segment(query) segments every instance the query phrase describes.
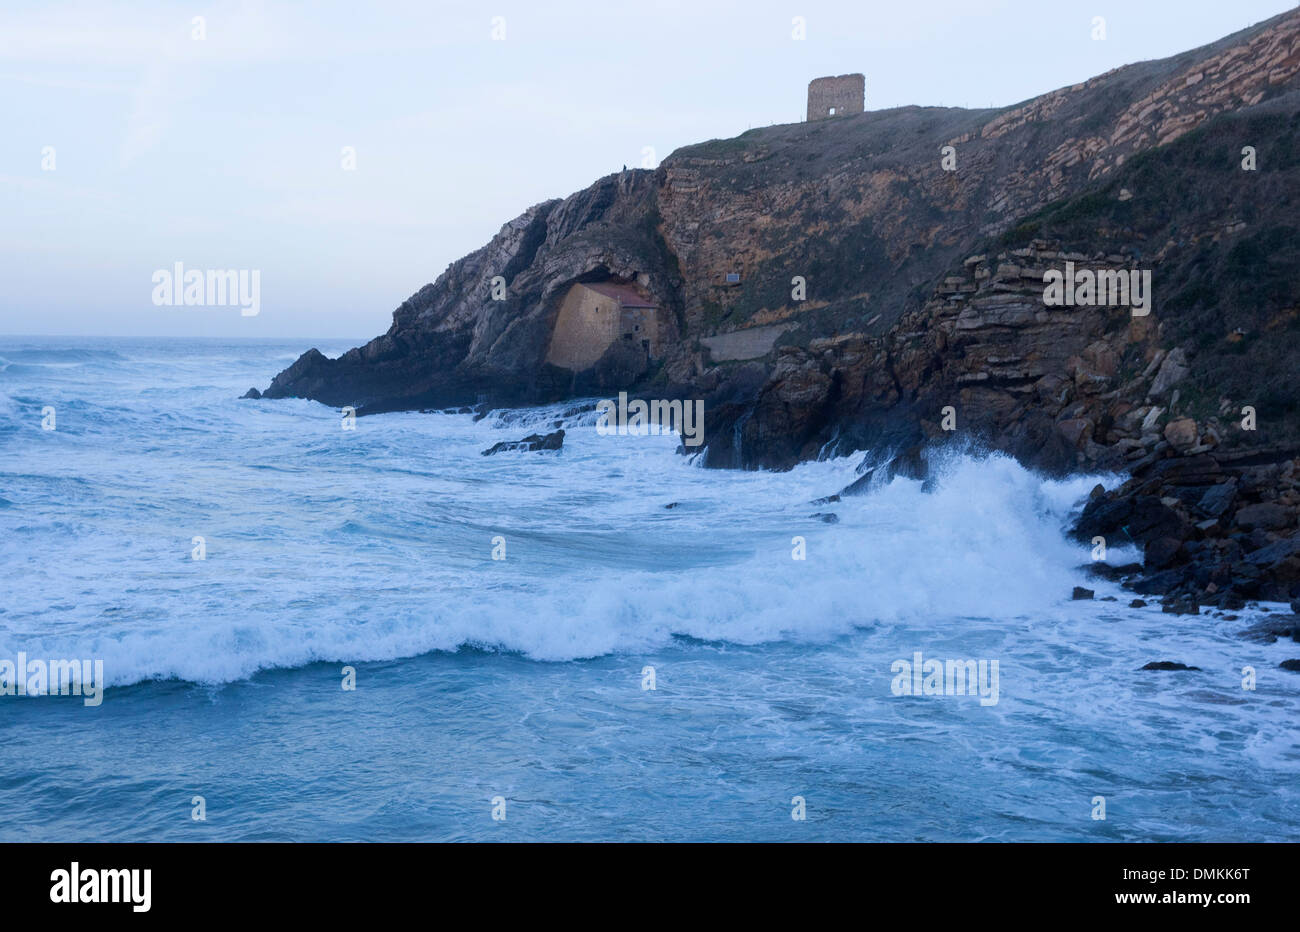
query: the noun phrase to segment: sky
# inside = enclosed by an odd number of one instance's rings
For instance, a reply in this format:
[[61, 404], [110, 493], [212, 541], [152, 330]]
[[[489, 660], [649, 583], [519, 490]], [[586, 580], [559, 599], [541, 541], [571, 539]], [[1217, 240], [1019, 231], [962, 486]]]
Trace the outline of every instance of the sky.
[[[880, 3], [869, 0], [698, 0], [470, 2], [92, 2], [4, 0], [0, 22], [0, 334], [368, 339], [388, 329], [394, 307], [533, 204], [580, 190], [607, 173], [658, 161], [680, 146], [803, 118], [809, 79], [863, 71], [869, 110], [907, 105], [1006, 106], [1132, 62], [1164, 57], [1206, 44], [1294, 6], [1278, 0], [914, 0]], [[182, 269], [257, 272], [259, 310], [160, 303], [157, 272]], [[1096, 17], [1105, 20], [1105, 39], [1094, 39]]]

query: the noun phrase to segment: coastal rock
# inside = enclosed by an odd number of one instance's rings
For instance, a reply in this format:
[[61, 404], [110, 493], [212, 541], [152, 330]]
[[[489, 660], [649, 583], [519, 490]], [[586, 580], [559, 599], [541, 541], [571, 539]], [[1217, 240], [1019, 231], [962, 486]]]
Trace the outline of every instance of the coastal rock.
[[[1194, 130], [1216, 122], [1214, 134], [1285, 150], [1289, 125], [1266, 108], [1291, 114], [1300, 80], [1300, 57], [1281, 53], [1300, 38], [1300, 14], [1288, 12], [1219, 42], [1164, 61], [1131, 65], [997, 112], [909, 107], [863, 113], [851, 119], [775, 126], [679, 149], [655, 169], [618, 172], [569, 197], [532, 207], [397, 308], [390, 331], [332, 361], [312, 349], [275, 379], [266, 394], [358, 405], [358, 413], [488, 402], [498, 406], [549, 402], [587, 391], [668, 389], [673, 397], [702, 397], [709, 412], [706, 466], [778, 468], [852, 449], [906, 449], [941, 438], [944, 408], [960, 412], [956, 430], [1052, 473], [1115, 468], [1153, 456], [1175, 393], [1200, 384], [1250, 398], [1234, 381], [1285, 371], [1291, 340], [1198, 345], [1218, 324], [1204, 319], [1208, 308], [1233, 307], [1233, 327], [1260, 333], [1281, 310], [1274, 301], [1237, 300], [1239, 283], [1264, 280], [1273, 268], [1288, 268], [1287, 210], [1281, 199], [1261, 201], [1249, 227], [1225, 226], [1217, 203], [1256, 203], [1254, 176], [1218, 171]], [[576, 373], [546, 361], [561, 301], [572, 285], [589, 281], [636, 285], [665, 313], [657, 358], [624, 341], [589, 369]], [[1113, 274], [1154, 268], [1160, 281], [1185, 282], [1189, 312], [1138, 318], [1122, 307], [1044, 306], [1043, 274], [1066, 260]], [[762, 331], [749, 361], [712, 361], [704, 341]], [[951, 139], [963, 139], [962, 175], [944, 172], [931, 150]], [[1144, 153], [1178, 184], [1156, 191], [1135, 157]], [[1209, 426], [1203, 434], [1248, 446], [1258, 438]], [[813, 289], [805, 303], [790, 299], [791, 277], [804, 275]], [[1269, 179], [1285, 190], [1294, 169], [1280, 162]], [[1192, 451], [1204, 445], [1182, 424], [1173, 433]], [[1204, 412], [1178, 411], [1199, 428]], [[506, 282], [499, 301], [491, 297], [496, 279]]]
[[1114, 565], [1102, 562], [1092, 562], [1083, 567], [1088, 574], [1112, 581], [1116, 581], [1138, 573], [1142, 570], [1141, 564], [1133, 563], [1118, 565]]
[[[1142, 548], [1147, 564], [1136, 591], [1211, 601], [1300, 596], [1300, 555], [1288, 536], [1298, 526], [1300, 419], [1294, 416], [1294, 373], [1300, 369], [1293, 277], [1300, 255], [1289, 191], [1300, 190], [1300, 162], [1275, 159], [1265, 174], [1226, 169], [1223, 139], [1248, 140], [1262, 152], [1292, 152], [1300, 109], [1300, 12], [1288, 11], [1230, 37], [1173, 58], [1128, 66], [998, 111], [902, 107], [835, 120], [773, 126], [678, 149], [656, 169], [613, 173], [578, 193], [531, 207], [397, 308], [388, 332], [332, 361], [312, 348], [272, 380], [265, 397], [305, 397], [370, 413], [409, 409], [524, 405], [616, 393], [702, 400], [707, 414], [702, 463], [711, 468], [788, 468], [805, 461], [872, 449], [886, 474], [932, 481], [926, 451], [948, 443], [1003, 452], [1046, 474], [1127, 473], [1127, 482], [1088, 501], [1074, 530], [1080, 540]], [[556, 365], [550, 350], [565, 297], [579, 283], [634, 290], [663, 313], [657, 341], [617, 340], [580, 372]], [[1044, 275], [1067, 265], [1115, 280], [1152, 273], [1162, 298], [1147, 308], [1045, 302]], [[961, 138], [964, 169], [944, 172], [933, 152]], [[791, 298], [793, 277], [806, 277], [808, 301]], [[859, 494], [872, 483], [865, 475], [838, 494]], [[1247, 402], [1260, 429], [1240, 427]]]
[[565, 434], [565, 430], [561, 429], [545, 435], [533, 434], [518, 441], [502, 441], [481, 452], [483, 456], [492, 455], [503, 452], [542, 451], [551, 451], [561, 449]]
[[1240, 632], [1239, 636], [1244, 639], [1260, 643], [1274, 643], [1280, 638], [1289, 638], [1295, 641], [1300, 641], [1300, 618], [1295, 615], [1279, 616], [1263, 620]]
[[1182, 452], [1190, 449], [1197, 444], [1198, 434], [1196, 422], [1190, 418], [1179, 418], [1167, 424], [1163, 433], [1166, 440], [1177, 450]]
[[1278, 530], [1286, 527], [1292, 522], [1294, 510], [1273, 502], [1264, 502], [1243, 507], [1236, 511], [1234, 523], [1246, 530], [1258, 528], [1266, 530]]
[[1204, 514], [1213, 518], [1217, 518], [1225, 513], [1232, 505], [1236, 495], [1236, 479], [1230, 480], [1213, 486], [1205, 492], [1199, 501], [1197, 507]]
[[1245, 559], [1247, 563], [1256, 567], [1266, 568], [1279, 579], [1288, 582], [1300, 581], [1300, 536], [1294, 535], [1260, 548], [1246, 555]]
[[1161, 569], [1167, 567], [1175, 562], [1183, 548], [1183, 543], [1180, 539], [1169, 537], [1154, 538], [1147, 543], [1144, 553], [1145, 565], [1150, 568]]
[[1183, 664], [1178, 662], [1166, 661], [1160, 661], [1156, 662], [1150, 662], [1143, 666], [1140, 670], [1149, 671], [1200, 671], [1200, 668]]
[[1167, 401], [1173, 388], [1187, 376], [1189, 369], [1185, 352], [1180, 348], [1174, 348], [1165, 357], [1157, 373], [1148, 393], [1148, 398], [1157, 401]]

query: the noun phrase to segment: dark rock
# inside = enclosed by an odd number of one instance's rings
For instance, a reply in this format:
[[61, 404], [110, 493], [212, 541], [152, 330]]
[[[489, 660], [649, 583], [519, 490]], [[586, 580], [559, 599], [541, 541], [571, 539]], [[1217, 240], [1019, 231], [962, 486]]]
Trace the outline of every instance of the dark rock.
[[1199, 604], [1194, 599], [1184, 598], [1174, 598], [1162, 604], [1162, 612], [1170, 614], [1183, 614], [1200, 615]]
[[1280, 638], [1289, 638], [1300, 641], [1300, 618], [1294, 615], [1288, 616], [1279, 616], [1263, 620], [1241, 631], [1238, 635], [1244, 639], [1260, 643], [1274, 643]]
[[1246, 564], [1266, 570], [1282, 581], [1291, 582], [1300, 580], [1300, 535], [1293, 535], [1248, 553], [1245, 558]]
[[1237, 484], [1235, 479], [1228, 480], [1230, 481], [1213, 486], [1204, 493], [1196, 507], [1203, 513], [1210, 518], [1217, 518], [1223, 515], [1232, 504], [1236, 496]]
[[1279, 664], [1280, 668], [1293, 672], [1300, 672], [1300, 659], [1288, 659]]
[[1233, 581], [1233, 586], [1244, 598], [1256, 598], [1263, 574], [1259, 566], [1243, 560], [1231, 564], [1230, 569]]
[[1236, 513], [1234, 521], [1236, 525], [1248, 530], [1256, 528], [1266, 530], [1279, 530], [1290, 525], [1292, 517], [1291, 510], [1284, 506], [1276, 503], [1266, 502], [1242, 507]]
[[[1253, 199], [1249, 226], [1224, 232], [1220, 204], [1250, 198], [1252, 173], [1203, 174], [1205, 132], [1188, 132], [1216, 121], [1208, 135], [1290, 152], [1296, 110], [1295, 13], [1289, 13], [1177, 58], [1131, 65], [998, 114], [980, 110], [893, 108], [846, 120], [768, 127], [679, 149], [655, 170], [617, 172], [568, 197], [532, 207], [397, 307], [388, 332], [332, 361], [312, 350], [274, 380], [272, 397], [308, 397], [369, 412], [469, 404], [534, 404], [580, 396], [586, 387], [619, 386], [635, 393], [660, 385], [704, 398], [710, 415], [707, 466], [777, 468], [854, 449], [905, 450], [897, 470], [920, 468], [910, 452], [939, 433], [938, 411], [957, 401], [961, 434], [1053, 471], [1090, 469], [1153, 449], [1133, 473], [1150, 477], [1164, 497], [1190, 501], [1169, 490], [1210, 488], [1224, 478], [1218, 446], [1261, 447], [1261, 438], [1234, 428], [1232, 406], [1192, 424], [1172, 397], [1178, 383], [1213, 407], [1215, 398], [1259, 397], [1260, 415], [1279, 444], [1295, 440], [1292, 382], [1297, 352], [1287, 322], [1293, 205], [1284, 196]], [[573, 284], [613, 281], [643, 285], [664, 314], [653, 366], [637, 342], [619, 340], [591, 370], [573, 372], [546, 362], [560, 305]], [[1158, 261], [1162, 280], [1189, 283], [1180, 297], [1197, 312], [1125, 321], [1118, 309], [1042, 309], [1041, 267], [1056, 264], [1064, 247], [1113, 265]], [[754, 325], [777, 308], [776, 279], [807, 265], [807, 256], [825, 257], [814, 303], [829, 310], [798, 315], [799, 333], [753, 360], [715, 361], [706, 340]], [[1118, 219], [1097, 185], [1140, 185], [1149, 166], [1149, 152], [1181, 183], [1170, 195], [1131, 199]], [[936, 159], [919, 155], [923, 139], [973, 139], [956, 198]], [[716, 273], [739, 256], [761, 256], [771, 275], [719, 290]], [[1226, 342], [1211, 308], [1232, 308], [1233, 326], [1253, 338]], [[1157, 436], [1170, 421], [1184, 421], [1183, 456]], [[1128, 527], [1135, 542], [1187, 535]], [[1141, 426], [1148, 394], [1166, 408]], [[509, 285], [503, 301], [487, 297], [497, 275]], [[1037, 239], [1051, 229], [1073, 239], [1070, 245]], [[1131, 117], [1155, 100], [1158, 120]], [[897, 165], [912, 165], [907, 184], [898, 184]], [[977, 252], [989, 260], [963, 266], [961, 258]], [[1289, 173], [1275, 182], [1283, 192], [1295, 187]]]
[[1099, 561], [1092, 563], [1085, 565], [1084, 569], [1091, 575], [1112, 581], [1141, 572], [1142, 564], [1132, 563], [1117, 566]]
[[1145, 563], [1148, 568], [1157, 569], [1163, 569], [1174, 563], [1183, 547], [1182, 541], [1168, 537], [1152, 539], [1147, 543], [1144, 553]]
[[1159, 479], [1163, 485], [1178, 486], [1200, 486], [1212, 484], [1221, 476], [1222, 470], [1217, 461], [1208, 453], [1184, 457], [1172, 457], [1159, 462], [1145, 475], [1146, 479]]
[[1127, 497], [1110, 500], [1103, 497], [1089, 500], [1076, 524], [1075, 533], [1080, 540], [1091, 541], [1092, 537], [1100, 536], [1109, 538], [1120, 533], [1120, 529], [1129, 519], [1133, 510], [1133, 500]]
[[838, 494], [833, 494], [831, 495], [822, 497], [812, 500], [809, 504], [818, 505], [822, 505], [841, 501], [841, 496]]
[[896, 456], [887, 465], [887, 478], [901, 477], [910, 479], [923, 480], [930, 478], [928, 458], [925, 445], [918, 443], [912, 445]]
[[810, 517], [818, 519], [825, 523], [832, 524], [840, 522], [837, 514], [833, 513], [817, 513], [810, 516]]
[[261, 399], [262, 393], [255, 387], [251, 387], [240, 399]]
[[1157, 572], [1142, 578], [1131, 584], [1130, 588], [1138, 594], [1147, 595], [1157, 595], [1167, 593], [1186, 582], [1188, 577], [1186, 567]]
[[1140, 608], [1144, 607], [1148, 604], [1146, 601], [1139, 599], [1133, 599], [1129, 604], [1129, 608]]
[[545, 435], [533, 434], [518, 441], [502, 441], [483, 451], [482, 455], [493, 455], [500, 452], [542, 451], [561, 449], [564, 437], [566, 432], [562, 429]]
[[1157, 496], [1144, 496], [1135, 501], [1133, 511], [1125, 531], [1136, 541], [1146, 541], [1162, 537], [1166, 537], [1181, 540], [1187, 536], [1187, 524], [1178, 513], [1166, 505]]
[[1221, 523], [1218, 519], [1213, 518], [1196, 523], [1195, 527], [1198, 533], [1205, 537], [1211, 538], [1220, 536], [1223, 532], [1223, 527]]
[[1240, 610], [1244, 607], [1245, 602], [1241, 595], [1230, 588], [1221, 593], [1218, 603], [1221, 608], [1230, 611]]
[[664, 508], [670, 510], [676, 508], [680, 503], [676, 502], [672, 502], [665, 505]]
[[831, 498], [838, 501], [841, 496], [853, 496], [865, 494], [869, 489], [870, 484], [874, 474], [874, 468], [871, 468]]
[[1073, 589], [1072, 600], [1090, 600], [1094, 598], [1094, 590], [1088, 589], [1083, 587], [1075, 586]]
[[1285, 585], [1274, 580], [1266, 580], [1260, 584], [1259, 598], [1270, 601], [1281, 602], [1286, 600], [1288, 592]]
[[1156, 662], [1149, 662], [1140, 669], [1146, 671], [1196, 671], [1200, 672], [1200, 668], [1176, 662], [1166, 661], [1160, 661]]

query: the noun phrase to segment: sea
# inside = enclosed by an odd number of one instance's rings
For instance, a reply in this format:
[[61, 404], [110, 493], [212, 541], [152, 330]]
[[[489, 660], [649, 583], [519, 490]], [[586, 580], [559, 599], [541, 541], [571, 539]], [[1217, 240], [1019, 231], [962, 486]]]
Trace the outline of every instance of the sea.
[[[487, 412], [405, 412], [355, 418], [310, 400], [242, 400], [313, 345], [333, 357], [359, 341], [0, 337], [0, 661], [102, 663], [100, 696], [17, 693], [18, 672], [0, 690], [0, 841], [1295, 841], [1300, 835], [1300, 676], [1278, 667], [1300, 644], [1244, 640], [1239, 634], [1285, 606], [1173, 616], [1086, 572], [1094, 550], [1063, 532], [1091, 489], [1123, 477], [1043, 478], [1004, 456], [972, 449], [938, 455], [929, 481], [879, 475], [863, 495], [822, 503], [887, 453], [857, 450], [779, 472], [705, 469], [706, 454], [681, 455], [674, 435], [622, 436], [599, 430], [591, 403]], [[565, 429], [561, 451], [482, 454], [494, 442]], [[1139, 554], [1114, 541], [1103, 558], [1122, 565]], [[1199, 670], [1143, 671], [1150, 661], [1174, 661]], [[1075, 585], [1095, 590], [1093, 600], [1072, 599]]]

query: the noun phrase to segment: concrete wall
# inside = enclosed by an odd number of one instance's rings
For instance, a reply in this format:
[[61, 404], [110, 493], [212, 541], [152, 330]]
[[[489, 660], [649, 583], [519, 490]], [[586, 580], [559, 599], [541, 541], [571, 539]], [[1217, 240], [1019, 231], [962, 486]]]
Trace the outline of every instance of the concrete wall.
[[808, 94], [807, 120], [812, 121], [831, 117], [830, 109], [836, 110], [833, 116], [857, 114], [864, 112], [865, 78], [863, 74], [856, 73], [838, 76], [817, 78], [809, 83]]
[[796, 325], [789, 323], [777, 324], [743, 329], [700, 339], [700, 343], [709, 349], [712, 360], [716, 362], [757, 358], [767, 355], [773, 348], [779, 336]]
[[620, 330], [619, 308], [617, 299], [604, 296], [580, 285], [574, 285], [568, 292], [562, 302], [556, 321], [546, 359], [548, 363], [574, 371], [581, 371], [594, 364], [618, 335]]
[[660, 334], [657, 308], [623, 308], [621, 316], [621, 335], [628, 337], [640, 346], [643, 341], [648, 341], [648, 349], [651, 359], [660, 356]]
[[581, 371], [593, 365], [615, 340], [625, 338], [639, 346], [645, 341], [651, 358], [659, 357], [666, 328], [663, 322], [664, 310], [653, 307], [624, 307], [618, 298], [603, 294], [581, 284], [574, 284], [564, 297], [553, 329], [546, 359], [548, 363], [574, 371]]

